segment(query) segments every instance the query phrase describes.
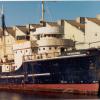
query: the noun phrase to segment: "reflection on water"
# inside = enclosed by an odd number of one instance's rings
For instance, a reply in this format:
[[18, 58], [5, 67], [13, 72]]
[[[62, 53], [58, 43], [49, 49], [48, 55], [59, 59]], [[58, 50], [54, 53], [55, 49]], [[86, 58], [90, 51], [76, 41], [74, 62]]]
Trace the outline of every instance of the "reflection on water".
[[81, 95], [77, 95], [73, 94], [75, 95], [69, 94], [55, 94], [49, 95], [37, 94], [39, 95], [33, 94], [26, 94], [18, 93], [4, 92], [0, 92], [0, 100], [34, 100], [38, 99], [42, 100], [46, 99], [46, 100], [50, 99], [48, 100], [53, 99], [57, 99], [61, 100], [68, 99], [99, 99], [99, 97], [97, 96], [91, 96]]

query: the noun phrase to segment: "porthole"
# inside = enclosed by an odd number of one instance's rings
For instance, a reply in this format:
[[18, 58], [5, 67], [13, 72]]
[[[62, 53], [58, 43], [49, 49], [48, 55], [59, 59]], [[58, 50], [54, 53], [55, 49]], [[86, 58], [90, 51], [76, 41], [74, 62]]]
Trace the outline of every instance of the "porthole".
[[51, 47], [49, 47], [49, 50], [51, 50]]
[[57, 47], [54, 48], [57, 49]]
[[45, 50], [45, 48], [42, 49]]

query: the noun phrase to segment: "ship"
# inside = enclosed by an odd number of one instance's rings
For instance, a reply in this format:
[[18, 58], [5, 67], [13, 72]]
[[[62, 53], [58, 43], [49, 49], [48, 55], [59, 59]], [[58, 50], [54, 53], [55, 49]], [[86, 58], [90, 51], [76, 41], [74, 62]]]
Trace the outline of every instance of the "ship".
[[[19, 40], [13, 45], [14, 57], [14, 61], [8, 61], [6, 57], [6, 55], [2, 62], [1, 60], [0, 67], [0, 90], [16, 91], [21, 92], [28, 92], [35, 93], [39, 92], [44, 93], [69, 93], [82, 94], [95, 95], [99, 94], [100, 90], [100, 48], [96, 48], [78, 49], [80, 50], [75, 49], [75, 41], [70, 40], [61, 38], [63, 34], [59, 34], [59, 29], [56, 27], [52, 28], [48, 27], [45, 26], [44, 15], [44, 13], [42, 15], [42, 20], [41, 22], [43, 26], [35, 30], [33, 35], [37, 41], [33, 40], [34, 41], [23, 40]], [[4, 14], [2, 14], [2, 26], [3, 34], [5, 34], [6, 27], [4, 19]], [[44, 2], [42, 0], [42, 12], [44, 12]]]

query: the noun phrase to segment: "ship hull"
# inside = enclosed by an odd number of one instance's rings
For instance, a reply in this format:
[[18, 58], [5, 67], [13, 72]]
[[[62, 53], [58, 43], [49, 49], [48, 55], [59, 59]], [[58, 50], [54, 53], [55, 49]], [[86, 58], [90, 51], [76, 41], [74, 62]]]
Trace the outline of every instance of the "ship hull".
[[82, 94], [93, 95], [97, 95], [99, 91], [99, 84], [97, 83], [93, 83], [95, 84], [1, 84], [0, 86], [0, 90], [14, 91], [18, 92], [22, 92], [25, 93], [23, 92], [32, 93], [54, 93], [56, 94], [61, 93], [65, 93], [78, 94]]
[[[23, 62], [22, 66], [17, 70], [16, 71], [8, 72], [1, 72], [0, 75], [0, 90], [5, 90], [27, 92], [41, 92], [60, 93], [68, 93], [87, 94], [99, 94], [99, 90], [100, 72], [100, 57], [97, 55], [100, 55], [100, 51], [96, 50], [87, 50], [83, 52], [86, 52], [85, 55], [81, 54], [77, 56], [62, 56], [57, 58], [51, 59], [33, 60]], [[88, 55], [87, 53], [88, 51]]]

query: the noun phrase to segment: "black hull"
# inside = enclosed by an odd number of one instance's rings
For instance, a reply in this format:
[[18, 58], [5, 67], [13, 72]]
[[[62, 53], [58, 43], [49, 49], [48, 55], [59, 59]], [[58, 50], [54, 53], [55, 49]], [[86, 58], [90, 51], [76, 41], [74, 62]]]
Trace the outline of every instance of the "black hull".
[[24, 83], [31, 84], [58, 84], [75, 83], [94, 83], [99, 81], [100, 77], [99, 78], [100, 62], [100, 51], [96, 49], [92, 49], [94, 50], [88, 50], [84, 52], [88, 53], [89, 51], [89, 54], [87, 54], [84, 56], [69, 56], [71, 57], [64, 56], [53, 59], [38, 60], [34, 61], [30, 61], [24, 62], [20, 68], [16, 71], [15, 71], [8, 73], [0, 73], [1, 74], [0, 81], [1, 84], [5, 84], [9, 83], [20, 84]]

